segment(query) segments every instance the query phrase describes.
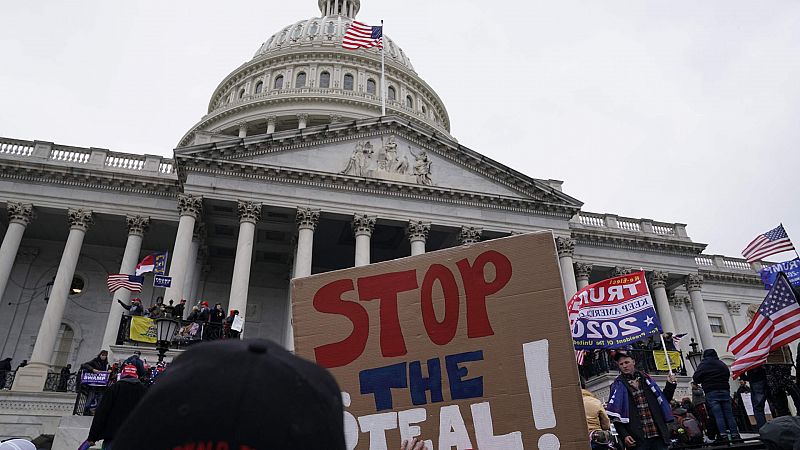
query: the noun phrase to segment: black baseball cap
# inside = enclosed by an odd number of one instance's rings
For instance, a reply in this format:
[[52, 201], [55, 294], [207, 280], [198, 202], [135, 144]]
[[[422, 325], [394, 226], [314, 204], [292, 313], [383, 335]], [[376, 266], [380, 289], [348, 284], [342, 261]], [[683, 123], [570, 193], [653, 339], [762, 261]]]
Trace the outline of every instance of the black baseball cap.
[[307, 450], [345, 450], [345, 445], [341, 391], [331, 374], [316, 364], [293, 355], [275, 343], [265, 340], [223, 340], [198, 344], [177, 357], [153, 385], [116, 434], [114, 450], [172, 450], [178, 448], [200, 448], [240, 450], [300, 449]]

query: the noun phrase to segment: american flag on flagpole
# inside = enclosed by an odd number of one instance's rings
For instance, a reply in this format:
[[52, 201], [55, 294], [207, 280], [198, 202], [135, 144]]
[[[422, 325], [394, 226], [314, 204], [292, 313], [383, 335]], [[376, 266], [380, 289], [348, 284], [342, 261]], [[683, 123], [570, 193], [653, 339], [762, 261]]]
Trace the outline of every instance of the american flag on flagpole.
[[109, 291], [113, 293], [120, 289], [126, 289], [132, 292], [141, 292], [144, 280], [143, 276], [130, 275], [124, 274], [108, 274], [107, 284]]
[[770, 352], [800, 338], [800, 306], [786, 275], [780, 272], [778, 277], [750, 323], [747, 327], [729, 341], [728, 350], [735, 355], [735, 360], [731, 368], [733, 377], [737, 378], [741, 373], [760, 366], [765, 363]]
[[678, 348], [680, 340], [688, 334], [686, 333], [681, 333], [683, 334], [674, 335], [672, 336], [672, 340], [674, 344], [675, 347]]
[[768, 256], [786, 251], [794, 250], [795, 248], [789, 238], [782, 224], [777, 227], [756, 237], [741, 253], [746, 259], [750, 263], [760, 260]]
[[585, 350], [575, 350], [576, 361], [578, 365], [579, 366], [583, 365], [587, 351]]
[[347, 29], [343, 37], [342, 48], [349, 50], [355, 50], [361, 48], [369, 48], [374, 47], [383, 48], [382, 42], [383, 30], [383, 26], [371, 26], [354, 20]]

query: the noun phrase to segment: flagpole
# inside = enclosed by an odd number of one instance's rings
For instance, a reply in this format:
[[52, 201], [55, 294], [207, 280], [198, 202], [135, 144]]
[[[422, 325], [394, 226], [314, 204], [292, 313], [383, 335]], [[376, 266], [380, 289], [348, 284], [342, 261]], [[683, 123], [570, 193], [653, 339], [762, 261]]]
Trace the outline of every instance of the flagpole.
[[661, 332], [660, 336], [662, 344], [662, 347], [664, 351], [667, 364], [668, 364], [669, 372], [670, 375], [673, 375], [673, 371], [669, 354], [667, 350], [665, 341], [662, 333]]
[[382, 98], [382, 117], [386, 115], [386, 96], [387, 90], [385, 78], [385, 52], [384, 37], [385, 35], [384, 22], [385, 21], [381, 20], [381, 76]]

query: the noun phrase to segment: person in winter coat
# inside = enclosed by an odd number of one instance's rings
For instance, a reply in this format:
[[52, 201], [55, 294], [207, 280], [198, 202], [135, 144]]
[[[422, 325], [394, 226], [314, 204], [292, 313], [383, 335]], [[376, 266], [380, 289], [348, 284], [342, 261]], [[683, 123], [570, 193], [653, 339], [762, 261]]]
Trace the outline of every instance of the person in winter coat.
[[122, 307], [127, 310], [130, 316], [144, 316], [144, 309], [139, 298], [135, 298], [131, 300], [131, 305], [126, 304], [120, 299], [117, 300]]
[[233, 330], [232, 328], [235, 317], [239, 315], [239, 310], [231, 310], [229, 316], [225, 320], [225, 326], [226, 338], [233, 339], [238, 339], [240, 335], [240, 331]]
[[583, 403], [587, 425], [591, 442], [592, 449], [607, 449], [610, 434], [602, 433], [610, 429], [610, 421], [602, 403], [594, 394], [586, 389], [585, 381], [581, 377], [581, 388]]
[[136, 369], [139, 378], [143, 378], [147, 373], [147, 372], [144, 366], [144, 362], [140, 359], [141, 352], [137, 350], [133, 355], [126, 359], [123, 363], [123, 369], [127, 365], [133, 365]]
[[693, 376], [693, 381], [701, 385], [705, 394], [707, 404], [713, 415], [721, 436], [728, 434], [732, 439], [740, 439], [738, 428], [733, 413], [729, 382], [730, 376], [730, 371], [727, 365], [719, 359], [715, 349], [706, 349], [703, 353], [703, 358]]
[[210, 315], [210, 311], [208, 302], [203, 301], [205, 302], [201, 302], [200, 307], [200, 311], [198, 315], [198, 320], [205, 323], [209, 321]]
[[106, 350], [102, 350], [94, 359], [81, 365], [81, 369], [92, 373], [96, 373], [108, 371], [108, 360], [107, 362], [108, 353]]
[[175, 319], [182, 320], [183, 318], [184, 313], [186, 305], [186, 300], [182, 299], [179, 304], [175, 306], [173, 311], [173, 315]]
[[6, 378], [7, 374], [11, 371], [11, 364], [12, 358], [6, 358], [0, 361], [0, 389], [4, 389], [6, 382]]
[[87, 442], [92, 445], [99, 440], [103, 440], [103, 449], [111, 449], [118, 430], [145, 394], [146, 390], [139, 380], [136, 366], [128, 365], [123, 368], [120, 380], [107, 389], [95, 413], [89, 433]]
[[199, 321], [199, 315], [200, 311], [198, 307], [197, 306], [193, 306], [187, 318], [187, 321], [192, 322]]

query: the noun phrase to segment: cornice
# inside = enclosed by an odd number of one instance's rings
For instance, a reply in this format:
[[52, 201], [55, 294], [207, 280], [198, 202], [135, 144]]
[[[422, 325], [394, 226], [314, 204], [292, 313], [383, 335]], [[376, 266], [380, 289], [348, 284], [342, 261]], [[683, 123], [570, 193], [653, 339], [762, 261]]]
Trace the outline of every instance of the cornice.
[[636, 249], [641, 251], [666, 254], [688, 255], [693, 256], [701, 253], [705, 248], [707, 244], [700, 244], [687, 241], [658, 238], [647, 236], [640, 236], [629, 234], [618, 234], [606, 231], [593, 231], [572, 229], [571, 234], [578, 244], [589, 246], [598, 247], [614, 248], [626, 250]]
[[735, 273], [709, 270], [701, 268], [698, 273], [703, 276], [703, 277], [706, 282], [712, 282], [727, 284], [764, 287], [761, 278], [757, 275], [753, 274]]

